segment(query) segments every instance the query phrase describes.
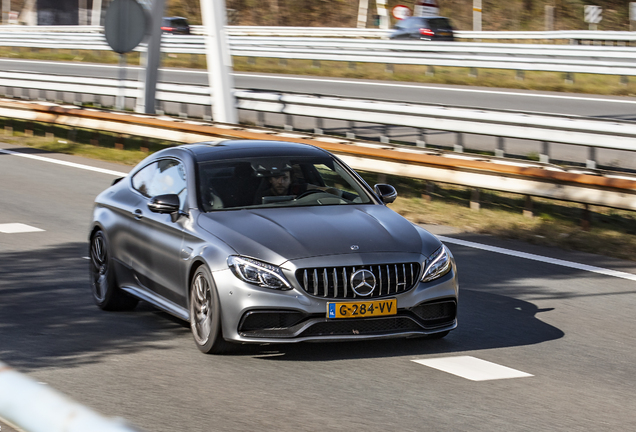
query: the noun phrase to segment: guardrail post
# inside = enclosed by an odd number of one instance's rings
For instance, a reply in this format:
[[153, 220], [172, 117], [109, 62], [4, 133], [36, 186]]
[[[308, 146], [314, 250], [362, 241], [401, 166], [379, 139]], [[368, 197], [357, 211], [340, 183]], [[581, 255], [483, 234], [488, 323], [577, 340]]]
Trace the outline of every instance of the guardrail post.
[[475, 188], [471, 190], [470, 209], [474, 211], [479, 211], [480, 209], [480, 190], [479, 188]]
[[354, 121], [350, 121], [348, 122], [348, 126], [349, 130], [346, 133], [346, 138], [351, 139], [355, 139], [356, 134], [355, 131], [355, 123]]
[[421, 198], [429, 202], [432, 200], [432, 195], [434, 192], [434, 188], [435, 186], [433, 182], [429, 180], [425, 181], [425, 189], [423, 193], [421, 194]]
[[523, 212], [523, 216], [529, 218], [533, 218], [533, 203], [532, 198], [530, 195], [526, 195], [525, 198], [525, 206]]
[[314, 129], [314, 133], [317, 134], [323, 134], [323, 118], [319, 117], [317, 117], [316, 120], [316, 126]]
[[258, 111], [257, 114], [257, 122], [256, 120], [257, 126], [263, 127], [264, 125], [265, 127], [265, 113], [262, 111]]
[[426, 147], [427, 130], [425, 129], [420, 129], [420, 135], [418, 140], [416, 140], [416, 146], [421, 147]]
[[591, 213], [589, 209], [589, 205], [587, 204], [583, 204], [583, 206], [581, 218], [581, 228], [585, 231], [589, 231], [591, 227]]
[[389, 132], [389, 127], [388, 125], [384, 125], [382, 128], [382, 133], [380, 137], [380, 139], [381, 143], [385, 143], [386, 144], [390, 143]]
[[588, 147], [588, 158], [586, 162], [586, 167], [589, 169], [595, 169], [597, 164], [596, 159], [596, 147]]
[[456, 136], [456, 143], [454, 146], [454, 151], [459, 153], [463, 153], [464, 143], [464, 137], [463, 133], [457, 131]]
[[574, 82], [574, 74], [570, 72], [566, 72], [565, 75], [564, 79], [566, 84], [573, 84]]
[[190, 106], [186, 103], [180, 103], [179, 117], [182, 118], [188, 118], [188, 106]]
[[550, 159], [549, 154], [549, 142], [543, 140], [542, 145], [542, 152], [539, 156], [539, 161], [542, 163], [549, 163]]
[[293, 131], [294, 127], [293, 126], [293, 116], [289, 114], [285, 114], [285, 122], [284, 129], [287, 131]]
[[503, 137], [498, 137], [497, 140], [497, 147], [495, 150], [495, 156], [498, 157], [505, 157], [505, 138]]

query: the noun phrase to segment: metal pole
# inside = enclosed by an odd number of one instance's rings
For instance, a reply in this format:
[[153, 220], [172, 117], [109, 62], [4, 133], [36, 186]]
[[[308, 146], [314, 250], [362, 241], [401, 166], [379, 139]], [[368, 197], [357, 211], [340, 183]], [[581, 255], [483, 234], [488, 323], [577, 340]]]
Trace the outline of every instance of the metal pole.
[[9, 24], [9, 13], [11, 8], [11, 4], [10, 0], [2, 0], [2, 24], [6, 25]]
[[368, 0], [359, 0], [359, 6], [357, 22], [357, 28], [366, 28], [367, 19], [368, 7]]
[[482, 0], [473, 0], [473, 31], [482, 31]]
[[208, 73], [213, 103], [213, 120], [218, 122], [231, 123], [238, 123], [237, 109], [233, 94], [234, 85], [232, 73], [232, 61], [229, 50], [229, 46], [225, 30], [226, 16], [226, 9], [225, 0], [200, 0], [202, 19], [206, 34], [205, 39]]
[[165, 0], [154, 0], [151, 7], [150, 28], [148, 31], [150, 37], [148, 42], [147, 51], [141, 55], [141, 67], [139, 81], [140, 91], [135, 109], [136, 112], [151, 114], [155, 114], [156, 104], [156, 88], [161, 58], [161, 39], [162, 35], [161, 24], [164, 12], [165, 4]]
[[101, 25], [102, 0], [93, 0], [93, 6], [92, 11], [91, 20], [90, 24], [93, 26], [97, 26]]
[[121, 111], [125, 109], [125, 90], [126, 68], [126, 60], [124, 54], [120, 54], [119, 65], [119, 89], [118, 94], [116, 98], [116, 109]]

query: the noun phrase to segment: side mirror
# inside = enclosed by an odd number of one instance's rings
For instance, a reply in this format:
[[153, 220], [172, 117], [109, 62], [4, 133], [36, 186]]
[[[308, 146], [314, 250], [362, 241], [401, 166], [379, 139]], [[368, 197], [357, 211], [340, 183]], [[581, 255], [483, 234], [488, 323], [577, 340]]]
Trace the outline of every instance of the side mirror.
[[153, 212], [163, 214], [170, 214], [173, 222], [175, 222], [182, 213], [180, 210], [180, 203], [178, 195], [174, 194], [167, 194], [165, 195], [159, 195], [152, 198], [148, 204], [148, 208]]
[[381, 199], [383, 203], [388, 204], [393, 203], [397, 197], [397, 193], [396, 189], [392, 186], [388, 184], [376, 184], [374, 187], [375, 192]]

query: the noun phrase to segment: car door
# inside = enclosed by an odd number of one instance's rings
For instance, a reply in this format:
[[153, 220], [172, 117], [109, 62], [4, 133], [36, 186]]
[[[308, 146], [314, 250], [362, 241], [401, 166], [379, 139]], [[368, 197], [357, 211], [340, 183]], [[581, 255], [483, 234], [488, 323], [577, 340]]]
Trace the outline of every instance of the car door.
[[142, 197], [137, 208], [133, 212], [134, 219], [131, 224], [132, 239], [131, 243], [132, 267], [135, 275], [142, 286], [181, 306], [186, 307], [185, 291], [182, 286], [184, 268], [181, 264], [181, 252], [183, 240], [183, 224], [189, 219], [184, 216], [173, 222], [169, 214], [153, 213], [148, 207], [149, 200], [155, 196], [167, 194], [178, 194], [180, 199], [181, 209], [185, 209], [186, 189], [186, 177], [184, 164], [175, 158], [166, 158], [154, 162], [137, 172], [132, 178], [132, 186]]

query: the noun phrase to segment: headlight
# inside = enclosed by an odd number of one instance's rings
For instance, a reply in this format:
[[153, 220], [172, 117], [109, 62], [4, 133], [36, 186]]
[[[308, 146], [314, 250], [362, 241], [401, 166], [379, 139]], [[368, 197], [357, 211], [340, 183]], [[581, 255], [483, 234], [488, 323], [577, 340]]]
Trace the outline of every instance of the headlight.
[[236, 276], [243, 281], [263, 287], [284, 290], [288, 290], [292, 288], [279, 267], [249, 258], [238, 256], [228, 256], [228, 264]]
[[424, 264], [425, 266], [425, 270], [421, 282], [428, 282], [442, 276], [450, 271], [451, 267], [451, 260], [445, 246], [442, 246], [437, 250], [428, 258]]

